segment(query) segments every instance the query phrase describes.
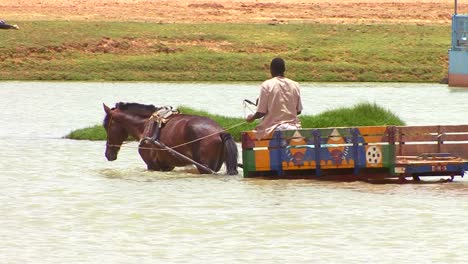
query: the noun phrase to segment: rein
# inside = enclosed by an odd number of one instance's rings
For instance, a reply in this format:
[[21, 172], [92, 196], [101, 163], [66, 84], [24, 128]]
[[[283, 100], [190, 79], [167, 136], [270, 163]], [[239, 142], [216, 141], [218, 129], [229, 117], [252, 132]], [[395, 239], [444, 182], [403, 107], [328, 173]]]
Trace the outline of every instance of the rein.
[[[240, 123], [239, 123], [226, 129], [221, 130], [221, 131], [210, 134], [188, 142], [177, 145], [172, 147], [168, 147], [168, 148], [173, 149], [180, 147], [197, 142], [209, 137], [225, 132], [231, 129], [244, 124], [248, 122], [245, 121]], [[151, 148], [139, 147], [141, 149], [152, 149], [163, 150], [167, 150], [165, 149], [155, 148]]]
[[[107, 131], [111, 130], [110, 129], [110, 126], [112, 122], [112, 118], [113, 118], [112, 114], [110, 114], [110, 118], [107, 126]], [[106, 146], [119, 146], [121, 145], [117, 145], [109, 144], [109, 137], [107, 134], [106, 141]]]
[[[133, 148], [149, 150], [160, 150], [169, 151], [168, 149], [173, 149], [177, 148], [194, 143], [198, 141], [200, 141], [211, 136], [213, 136], [230, 130], [234, 128], [245, 124], [246, 123], [248, 122], [244, 121], [242, 122], [237, 124], [230, 127], [203, 137], [187, 142], [171, 147], [167, 147], [167, 149], [161, 148], [151, 147], [139, 147], [141, 146], [136, 147], [119, 145], [115, 145], [107, 143], [108, 146], [116, 146], [120, 147]], [[140, 142], [142, 141], [141, 139]], [[129, 143], [124, 143], [127, 144]]]

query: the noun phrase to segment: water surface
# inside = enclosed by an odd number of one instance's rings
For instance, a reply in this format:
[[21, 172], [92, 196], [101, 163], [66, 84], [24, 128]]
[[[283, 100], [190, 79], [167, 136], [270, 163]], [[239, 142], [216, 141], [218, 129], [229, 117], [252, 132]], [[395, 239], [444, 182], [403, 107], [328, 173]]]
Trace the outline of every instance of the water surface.
[[[112, 106], [118, 101], [148, 103], [159, 105], [183, 105], [231, 116], [244, 116], [243, 99], [255, 99], [258, 95], [258, 84], [119, 83], [0, 82], [0, 173], [0, 238], [0, 263], [364, 263], [465, 263], [468, 228], [468, 182], [460, 178], [449, 184], [394, 185], [373, 185], [359, 182], [347, 183], [322, 182], [310, 180], [272, 180], [244, 179], [240, 176], [200, 176], [186, 167], [170, 173], [148, 172], [137, 154], [135, 142], [122, 150], [117, 161], [108, 163], [104, 157], [104, 142], [76, 141], [61, 138], [72, 130], [101, 123], [104, 116], [102, 102]], [[304, 113], [312, 114], [342, 106], [351, 106], [360, 102], [374, 102], [393, 111], [410, 125], [451, 124], [468, 124], [468, 90], [447, 88], [444, 84], [325, 84], [302, 84]]]

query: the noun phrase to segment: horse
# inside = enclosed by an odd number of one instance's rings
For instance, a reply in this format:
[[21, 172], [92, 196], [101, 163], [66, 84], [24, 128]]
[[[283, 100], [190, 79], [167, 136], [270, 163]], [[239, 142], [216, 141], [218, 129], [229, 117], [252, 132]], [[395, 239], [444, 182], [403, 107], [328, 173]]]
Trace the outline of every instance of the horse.
[[170, 117], [167, 122], [160, 128], [157, 143], [148, 140], [154, 133], [154, 123], [149, 118], [159, 109], [153, 105], [147, 105], [136, 103], [128, 103], [118, 102], [113, 109], [103, 104], [106, 115], [103, 121], [103, 125], [107, 134], [105, 157], [110, 161], [116, 160], [122, 144], [130, 135], [135, 139], [140, 141], [138, 152], [149, 170], [160, 171], [170, 171], [177, 167], [195, 164], [200, 174], [205, 174], [219, 171], [223, 163], [225, 163], [228, 175], [238, 175], [237, 166], [238, 152], [236, 144], [232, 136], [228, 133], [215, 121], [207, 117], [185, 114], [176, 114]]

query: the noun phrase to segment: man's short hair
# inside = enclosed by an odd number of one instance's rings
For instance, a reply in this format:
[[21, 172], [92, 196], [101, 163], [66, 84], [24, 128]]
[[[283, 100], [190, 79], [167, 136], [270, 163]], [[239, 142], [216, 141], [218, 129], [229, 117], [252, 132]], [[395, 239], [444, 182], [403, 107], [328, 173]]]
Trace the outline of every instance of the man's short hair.
[[271, 72], [275, 74], [284, 74], [285, 70], [285, 62], [282, 58], [278, 57], [272, 60], [270, 66]]

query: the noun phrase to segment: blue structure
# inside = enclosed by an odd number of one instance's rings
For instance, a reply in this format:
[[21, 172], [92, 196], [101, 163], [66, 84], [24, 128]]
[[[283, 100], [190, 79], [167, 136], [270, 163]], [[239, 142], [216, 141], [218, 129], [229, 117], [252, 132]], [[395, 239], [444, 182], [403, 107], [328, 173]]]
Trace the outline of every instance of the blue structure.
[[468, 87], [468, 15], [463, 15], [457, 14], [457, 1], [455, 1], [455, 12], [452, 18], [452, 39], [451, 48], [449, 51], [449, 65], [448, 82], [449, 86], [464, 87]]

